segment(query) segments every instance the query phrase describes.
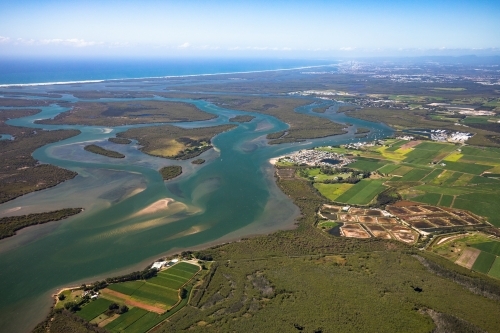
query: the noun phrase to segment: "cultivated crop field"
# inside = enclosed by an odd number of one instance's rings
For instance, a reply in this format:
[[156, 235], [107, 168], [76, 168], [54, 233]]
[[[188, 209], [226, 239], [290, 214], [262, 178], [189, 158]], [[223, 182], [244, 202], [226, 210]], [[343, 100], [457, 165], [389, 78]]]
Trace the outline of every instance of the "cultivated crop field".
[[421, 203], [465, 210], [486, 218], [488, 222], [496, 226], [500, 226], [500, 206], [498, 202], [500, 193], [500, 149], [489, 147], [485, 148], [448, 143], [412, 140], [389, 139], [384, 141], [384, 145], [366, 145], [359, 149], [348, 149], [341, 147], [322, 147], [317, 149], [352, 155], [357, 161], [350, 164], [350, 168], [378, 173], [380, 177], [365, 179], [351, 187], [338, 186], [338, 184], [324, 184], [319, 181], [314, 183], [315, 188], [327, 199], [343, 204], [368, 205], [376, 201], [379, 194], [387, 188], [393, 188], [405, 199]]
[[109, 305], [113, 304], [112, 303], [112, 302], [106, 299], [102, 298], [98, 298], [98, 299], [92, 301], [86, 305], [79, 311], [76, 313], [81, 317], [89, 321], [93, 319], [98, 316], [105, 311], [108, 310]]
[[359, 182], [345, 192], [336, 199], [336, 201], [343, 202], [350, 204], [364, 205], [368, 204], [380, 193], [386, 189], [383, 185], [384, 180], [366, 180], [366, 179]]
[[476, 232], [467, 234], [451, 236], [444, 236], [437, 240], [432, 247], [432, 251], [455, 262], [457, 264], [477, 272], [485, 274], [495, 278], [500, 279], [500, 241], [493, 240], [492, 237], [485, 234]]
[[143, 281], [127, 281], [127, 282], [111, 284], [108, 288], [112, 290], [130, 297], [135, 300], [167, 309], [177, 303], [179, 299], [178, 295], [179, 289], [195, 275], [198, 271], [200, 267], [187, 263], [181, 262], [172, 267], [158, 273], [156, 277]]
[[[179, 290], [198, 273], [200, 269], [199, 266], [184, 262], [181, 262], [171, 267], [158, 272], [157, 276], [147, 280], [133, 281], [112, 284], [103, 290], [100, 298], [90, 303], [84, 307], [78, 313], [81, 317], [89, 321], [107, 311], [110, 304], [114, 302], [127, 305], [131, 308], [126, 312], [109, 321], [104, 327], [110, 332], [139, 333], [145, 332], [166, 319], [186, 303], [186, 299], [179, 298]], [[193, 286], [187, 286], [188, 293]]]

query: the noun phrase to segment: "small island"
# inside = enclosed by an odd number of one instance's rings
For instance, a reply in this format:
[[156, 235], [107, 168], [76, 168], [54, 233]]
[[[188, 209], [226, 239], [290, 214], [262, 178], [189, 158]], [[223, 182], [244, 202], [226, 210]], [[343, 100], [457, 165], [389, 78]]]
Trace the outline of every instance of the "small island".
[[129, 139], [117, 137], [111, 137], [113, 138], [108, 138], [108, 141], [117, 144], [125, 144], [123, 145], [130, 144], [132, 141]]
[[116, 151], [114, 151], [105, 149], [99, 146], [92, 144], [93, 145], [88, 145], [84, 147], [85, 150], [90, 152], [108, 157], [115, 158], [123, 158], [126, 156]]
[[231, 122], [237, 122], [242, 123], [249, 122], [255, 118], [254, 116], [244, 115], [240, 115], [233, 117], [228, 120]]
[[79, 213], [84, 210], [81, 208], [68, 208], [54, 211], [17, 216], [13, 216], [0, 218], [0, 239], [10, 237], [15, 235], [18, 230], [34, 225], [43, 224], [54, 221], [58, 221]]
[[168, 166], [164, 167], [161, 169], [159, 171], [162, 176], [164, 180], [169, 180], [174, 178], [182, 174], [182, 167], [177, 165], [171, 165], [173, 166]]
[[199, 165], [204, 163], [205, 161], [205, 160], [201, 158], [197, 158], [199, 159], [196, 159], [190, 162], [193, 164]]

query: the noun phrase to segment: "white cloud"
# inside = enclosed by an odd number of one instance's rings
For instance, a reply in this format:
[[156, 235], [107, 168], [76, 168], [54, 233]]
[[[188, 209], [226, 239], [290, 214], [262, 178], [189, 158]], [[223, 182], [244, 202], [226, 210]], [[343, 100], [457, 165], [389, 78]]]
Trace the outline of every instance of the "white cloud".
[[48, 44], [62, 45], [76, 47], [84, 47], [93, 46], [102, 43], [93, 42], [95, 41], [86, 41], [82, 39], [78, 39], [74, 38], [72, 39], [44, 39], [39, 41], [40, 46], [41, 45], [50, 45]]
[[[36, 45], [40, 46], [47, 45], [60, 45], [79, 48], [86, 47], [103, 44], [102, 42], [88, 41], [81, 39], [74, 38], [72, 39], [60, 39], [56, 38], [52, 39], [43, 39], [39, 40], [31, 39], [17, 38], [15, 44], [20, 45], [18, 44], [27, 45]], [[2, 41], [0, 38], [0, 42]]]
[[178, 48], [185, 49], [185, 48], [189, 48], [191, 45], [190, 43], [186, 42], [178, 46]]
[[11, 40], [10, 39], [9, 37], [0, 36], [0, 43], [7, 43]]
[[341, 47], [340, 50], [343, 51], [352, 51], [356, 48], [350, 47]]

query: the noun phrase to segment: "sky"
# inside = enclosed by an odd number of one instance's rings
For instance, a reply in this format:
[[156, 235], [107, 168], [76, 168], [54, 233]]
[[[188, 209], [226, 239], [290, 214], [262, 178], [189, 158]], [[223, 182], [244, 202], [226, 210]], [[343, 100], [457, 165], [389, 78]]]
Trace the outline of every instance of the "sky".
[[0, 0], [0, 56], [21, 57], [221, 57], [305, 57], [315, 58], [369, 56], [460, 55], [469, 54], [500, 55], [500, 1], [467, 0], [371, 1], [356, 0], [262, 1], [188, 0], [164, 1], [136, 0], [108, 1]]

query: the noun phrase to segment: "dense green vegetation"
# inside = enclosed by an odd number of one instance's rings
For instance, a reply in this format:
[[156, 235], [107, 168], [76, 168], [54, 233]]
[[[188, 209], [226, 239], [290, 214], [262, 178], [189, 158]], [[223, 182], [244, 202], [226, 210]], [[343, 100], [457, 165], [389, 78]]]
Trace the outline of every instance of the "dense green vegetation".
[[130, 144], [132, 141], [128, 139], [124, 138], [114, 137], [112, 137], [107, 140], [109, 141], [116, 144]]
[[240, 123], [249, 122], [255, 118], [254, 116], [244, 115], [240, 115], [233, 117], [228, 120], [231, 122], [238, 122]]
[[54, 119], [47, 119], [38, 121], [38, 123], [47, 124], [93, 125], [100, 126], [116, 126], [147, 123], [194, 121], [208, 120], [216, 117], [211, 114], [203, 112], [191, 104], [166, 101], [134, 101], [132, 102], [80, 102], [73, 104], [73, 108], [56, 116]]
[[0, 160], [0, 203], [2, 203], [22, 195], [54, 186], [66, 180], [74, 178], [77, 174], [75, 172], [56, 167], [56, 166], [44, 164], [39, 164], [31, 155], [35, 150], [47, 144], [63, 140], [78, 135], [80, 132], [76, 130], [61, 130], [53, 131], [35, 130], [28, 128], [9, 126], [4, 123], [8, 119], [22, 117], [35, 114], [40, 110], [33, 110], [25, 109], [23, 110], [0, 110], [0, 133], [13, 135], [14, 140], [0, 140], [0, 154], [2, 158]]
[[126, 156], [118, 152], [102, 148], [102, 147], [92, 144], [93, 145], [88, 145], [84, 147], [85, 150], [90, 152], [108, 157], [115, 158], [123, 158]]
[[73, 313], [67, 310], [57, 310], [52, 313], [46, 320], [36, 326], [32, 333], [45, 333], [50, 332], [59, 333], [105, 333], [108, 331], [103, 328], [101, 328], [89, 323], [89, 322]]
[[80, 208], [67, 208], [59, 210], [41, 213], [17, 216], [13, 216], [0, 218], [0, 239], [6, 238], [15, 235], [18, 230], [34, 225], [48, 223], [48, 222], [57, 221], [67, 218], [79, 213], [83, 210]]
[[[296, 108], [310, 104], [310, 100], [300, 99], [296, 98], [252, 96], [214, 95], [201, 95], [199, 97], [210, 101], [222, 107], [251, 112], [261, 113], [273, 116], [290, 125], [288, 131], [269, 134], [267, 137], [270, 144], [275, 144], [302, 141], [307, 139], [324, 137], [341, 134], [345, 133], [344, 125], [338, 124], [326, 119], [295, 112]], [[163, 94], [166, 96], [181, 97], [186, 97], [190, 95], [182, 94]]]
[[169, 180], [174, 178], [182, 174], [182, 168], [181, 166], [173, 165], [172, 166], [168, 166], [164, 167], [161, 169], [159, 171], [162, 176], [164, 180]]
[[200, 158], [194, 160], [192, 160], [191, 163], [197, 165], [199, 165], [205, 163], [205, 160]]
[[142, 147], [141, 150], [146, 153], [151, 155], [175, 159], [189, 159], [199, 155], [212, 147], [210, 143], [212, 137], [223, 132], [236, 127], [236, 125], [222, 125], [211, 127], [207, 127], [190, 129], [186, 129], [169, 125], [161, 126], [134, 128], [118, 134], [119, 137], [131, 139], [136, 139]]

